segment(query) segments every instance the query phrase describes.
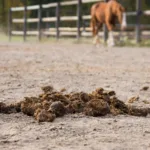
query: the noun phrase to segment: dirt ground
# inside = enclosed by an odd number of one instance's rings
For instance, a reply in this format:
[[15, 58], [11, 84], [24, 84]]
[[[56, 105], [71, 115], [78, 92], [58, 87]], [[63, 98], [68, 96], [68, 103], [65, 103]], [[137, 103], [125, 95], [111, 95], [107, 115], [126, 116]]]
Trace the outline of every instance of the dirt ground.
[[[0, 102], [10, 103], [22, 100], [26, 96], [36, 96], [42, 92], [40, 88], [41, 86], [52, 85], [58, 90], [66, 88], [67, 92], [76, 91], [81, 91], [90, 92], [99, 87], [102, 87], [108, 90], [115, 90], [119, 98], [125, 102], [133, 96], [140, 96], [139, 100], [133, 104], [143, 107], [150, 107], [150, 104], [146, 104], [142, 101], [150, 102], [150, 89], [146, 91], [139, 91], [144, 86], [150, 86], [150, 48], [131, 48], [127, 47], [109, 48], [104, 47], [96, 48], [90, 44], [79, 44], [63, 42], [56, 42], [52, 43], [43, 43], [45, 44], [29, 43], [24, 44], [22, 43], [0, 43]], [[125, 115], [115, 116], [99, 117], [97, 118], [84, 116], [83, 114], [68, 115], [61, 118], [57, 118], [53, 123], [38, 123], [31, 117], [26, 116], [20, 113], [21, 114], [9, 114], [11, 115], [0, 114], [0, 150], [136, 150], [146, 150], [150, 149], [150, 114], [146, 118], [142, 117], [124, 116]]]

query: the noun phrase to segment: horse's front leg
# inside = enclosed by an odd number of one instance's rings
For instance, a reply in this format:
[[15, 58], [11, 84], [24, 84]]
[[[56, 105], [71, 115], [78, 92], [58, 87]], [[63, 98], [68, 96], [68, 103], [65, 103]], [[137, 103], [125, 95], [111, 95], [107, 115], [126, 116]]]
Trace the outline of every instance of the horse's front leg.
[[108, 36], [107, 45], [112, 47], [115, 46], [114, 34], [113, 27], [114, 29], [114, 25], [110, 24], [109, 22], [106, 23], [109, 33], [108, 31]]
[[124, 43], [125, 39], [125, 37], [124, 32], [127, 26], [126, 15], [126, 14], [124, 11], [122, 14], [122, 20], [120, 19], [121, 17], [118, 19], [121, 21], [119, 21], [121, 25], [120, 36], [120, 43]]

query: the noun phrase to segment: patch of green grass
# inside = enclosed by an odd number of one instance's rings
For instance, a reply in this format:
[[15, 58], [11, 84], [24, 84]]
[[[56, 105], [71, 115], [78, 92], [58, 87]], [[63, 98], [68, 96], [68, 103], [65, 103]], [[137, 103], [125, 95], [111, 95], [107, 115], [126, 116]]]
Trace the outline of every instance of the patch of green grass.
[[3, 42], [7, 42], [8, 40], [8, 36], [5, 34], [0, 32], [0, 41]]
[[120, 43], [118, 41], [117, 46], [122, 47], [122, 46], [135, 47], [150, 47], [150, 39], [144, 39], [140, 41], [142, 42], [136, 43], [137, 42], [133, 39], [128, 39], [124, 40], [124, 41]]
[[145, 47], [150, 47], [150, 39], [146, 40], [144, 40], [140, 42], [139, 46], [143, 47], [147, 46]]
[[[56, 37], [51, 36], [49, 37], [42, 37], [42, 41], [41, 39], [40, 43], [58, 43], [56, 42], [62, 43], [79, 44], [83, 43], [86, 44], [91, 44], [92, 46], [92, 42], [93, 38], [85, 37], [81, 37], [83, 38], [78, 39], [75, 37], [61, 37], [58, 39], [56, 39]], [[147, 40], [143, 39], [140, 43], [137, 44], [135, 40], [134, 39], [130, 39], [126, 37], [123, 40], [123, 42], [118, 41], [116, 44], [118, 48], [119, 47], [125, 46], [132, 47], [150, 47], [150, 39], [145, 39]], [[27, 44], [29, 42], [30, 44], [30, 42], [34, 43], [35, 42], [39, 42], [38, 37], [39, 36], [27, 36], [26, 40]], [[8, 35], [4, 34], [5, 33], [0, 32], [0, 42], [9, 42], [9, 38]], [[23, 36], [12, 36], [11, 38], [11, 42], [22, 42], [24, 41]], [[101, 42], [101, 43], [106, 46], [106, 45], [103, 41], [102, 39]]]

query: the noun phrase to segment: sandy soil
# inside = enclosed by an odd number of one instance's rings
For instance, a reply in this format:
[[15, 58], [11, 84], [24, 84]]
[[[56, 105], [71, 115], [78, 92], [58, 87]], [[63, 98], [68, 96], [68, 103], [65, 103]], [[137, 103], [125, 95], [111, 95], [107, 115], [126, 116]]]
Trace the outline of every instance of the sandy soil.
[[[0, 102], [10, 103], [22, 100], [24, 96], [37, 96], [41, 91], [40, 87], [46, 85], [53, 85], [58, 90], [62, 88], [66, 88], [68, 92], [75, 91], [81, 91], [90, 92], [96, 88], [101, 87], [110, 90], [115, 90], [120, 99], [126, 102], [131, 96], [138, 96], [141, 98], [134, 104], [144, 107], [150, 107], [150, 104], [145, 104], [143, 100], [150, 102], [150, 89], [147, 91], [139, 91], [144, 86], [150, 86], [150, 48], [130, 48], [126, 47], [116, 48], [104, 48], [106, 47], [97, 48], [89, 44], [74, 44], [65, 42], [55, 43], [43, 44], [38, 44], [34, 43], [30, 44], [14, 43], [9, 44], [5, 43], [0, 43]], [[114, 117], [110, 116], [97, 118], [84, 116], [80, 114], [69, 115], [62, 118], [58, 118], [52, 123], [41, 123], [39, 124], [31, 117], [26, 116], [22, 114], [12, 114], [8, 115], [0, 114], [0, 150], [124, 150], [128, 149], [133, 150], [145, 150], [150, 149], [150, 116], [145, 117], [119, 116]]]

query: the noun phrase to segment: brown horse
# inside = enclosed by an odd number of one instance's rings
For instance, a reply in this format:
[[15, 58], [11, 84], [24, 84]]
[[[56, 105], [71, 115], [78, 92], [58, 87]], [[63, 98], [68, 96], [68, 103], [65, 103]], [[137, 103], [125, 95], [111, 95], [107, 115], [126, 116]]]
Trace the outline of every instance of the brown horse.
[[127, 24], [126, 21], [126, 16], [125, 9], [121, 4], [116, 1], [118, 0], [110, 0], [107, 2], [99, 2], [95, 4], [91, 7], [91, 25], [94, 38], [93, 44], [97, 44], [99, 40], [98, 39], [98, 33], [100, 29], [101, 29], [103, 24], [106, 24], [107, 28], [109, 32], [109, 37], [107, 42], [109, 46], [114, 46], [115, 44], [114, 39], [113, 32], [116, 22], [117, 19], [120, 24], [121, 24], [121, 31], [125, 28]]

